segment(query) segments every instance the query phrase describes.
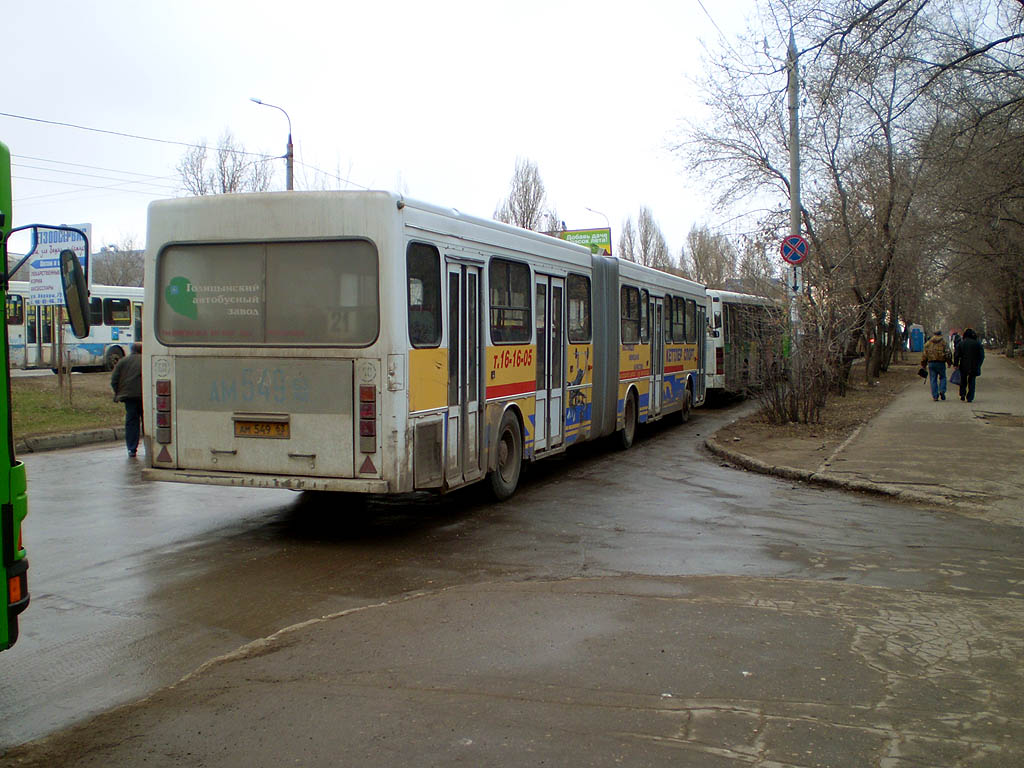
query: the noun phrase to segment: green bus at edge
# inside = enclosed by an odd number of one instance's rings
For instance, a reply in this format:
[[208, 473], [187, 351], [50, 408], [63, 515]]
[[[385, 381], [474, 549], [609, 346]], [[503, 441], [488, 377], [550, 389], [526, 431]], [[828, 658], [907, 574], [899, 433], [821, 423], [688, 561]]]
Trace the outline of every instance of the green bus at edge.
[[[2, 344], [3, 349], [0, 371], [3, 380], [0, 398], [0, 417], [6, 441], [0, 460], [0, 575], [4, 589], [4, 598], [0, 612], [0, 651], [8, 649], [18, 638], [18, 615], [28, 606], [29, 598], [27, 579], [28, 562], [21, 535], [21, 527], [28, 510], [26, 473], [24, 465], [15, 457], [12, 422], [9, 353], [5, 325]], [[3, 280], [0, 284], [0, 307], [6, 308], [7, 270], [7, 238], [12, 227], [12, 195], [9, 148], [0, 141], [0, 226], [3, 236]]]
[[[0, 419], [7, 444], [0, 451], [0, 583], [3, 593], [0, 603], [0, 651], [9, 649], [18, 639], [18, 616], [29, 606], [28, 561], [22, 537], [22, 526], [28, 510], [26, 468], [16, 457], [12, 423], [10, 362], [6, 324], [6, 305], [8, 282], [8, 239], [13, 232], [32, 230], [33, 246], [28, 255], [35, 249], [39, 225], [14, 227], [12, 209], [11, 156], [7, 146], [0, 141], [0, 242], [2, 246], [2, 271], [0, 275], [0, 309], [3, 313], [5, 326], [2, 335]], [[60, 226], [51, 228], [76, 233], [84, 241], [85, 269], [72, 249], [61, 251], [58, 261], [65, 306], [72, 331], [79, 339], [88, 334], [89, 325], [87, 280], [86, 275], [89, 247], [85, 233], [78, 229]], [[25, 255], [18, 267], [28, 259]]]

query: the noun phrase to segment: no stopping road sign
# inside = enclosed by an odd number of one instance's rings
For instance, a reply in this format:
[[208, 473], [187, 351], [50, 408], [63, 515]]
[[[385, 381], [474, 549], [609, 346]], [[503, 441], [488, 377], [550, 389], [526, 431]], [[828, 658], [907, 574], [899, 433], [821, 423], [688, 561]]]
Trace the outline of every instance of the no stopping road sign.
[[803, 262], [808, 252], [808, 245], [806, 241], [802, 236], [794, 235], [784, 239], [781, 244], [781, 255], [784, 261], [793, 265], [797, 265]]

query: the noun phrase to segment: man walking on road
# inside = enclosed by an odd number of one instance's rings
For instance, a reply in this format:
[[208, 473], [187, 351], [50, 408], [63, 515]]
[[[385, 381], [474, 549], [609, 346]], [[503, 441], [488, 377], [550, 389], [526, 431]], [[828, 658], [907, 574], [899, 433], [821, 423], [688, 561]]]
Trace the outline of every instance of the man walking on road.
[[111, 375], [111, 386], [114, 392], [114, 400], [122, 402], [125, 408], [125, 438], [128, 456], [132, 458], [136, 457], [140, 434], [142, 414], [142, 344], [136, 341], [131, 347], [131, 354], [118, 362]]
[[984, 347], [977, 338], [976, 332], [970, 328], [966, 328], [963, 339], [956, 349], [954, 360], [954, 367], [958, 368], [960, 372], [959, 392], [961, 401], [973, 402], [975, 394], [975, 381], [980, 372], [984, 357]]
[[925, 343], [922, 354], [921, 363], [922, 368], [927, 366], [931, 391], [933, 400], [945, 400], [946, 384], [946, 376], [945, 371], [947, 364], [953, 362], [949, 347], [944, 338], [941, 331], [936, 330], [930, 339]]

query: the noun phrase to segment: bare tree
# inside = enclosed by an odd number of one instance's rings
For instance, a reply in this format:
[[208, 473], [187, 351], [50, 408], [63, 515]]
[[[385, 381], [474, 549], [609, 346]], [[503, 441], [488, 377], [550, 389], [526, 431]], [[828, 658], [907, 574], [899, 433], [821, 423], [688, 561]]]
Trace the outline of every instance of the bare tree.
[[[775, 195], [785, 200], [789, 194], [788, 151], [784, 68], [781, 60], [791, 29], [808, 44], [801, 53], [801, 147], [804, 196], [801, 221], [812, 246], [812, 258], [804, 265], [806, 316], [826, 323], [824, 348], [835, 352], [838, 380], [845, 380], [851, 359], [869, 338], [876, 341], [864, 370], [869, 378], [876, 376], [885, 359], [880, 340], [891, 337], [911, 293], [935, 281], [920, 269], [926, 254], [936, 252], [936, 233], [942, 225], [925, 199], [930, 159], [921, 149], [931, 141], [943, 113], [932, 96], [950, 81], [945, 66], [964, 56], [977, 68], [985, 58], [970, 38], [979, 28], [979, 0], [893, 0], [823, 4], [816, 0], [759, 0], [767, 32], [738, 43], [714, 61], [706, 86], [714, 118], [693, 130], [685, 148], [693, 166], [711, 173], [724, 205], [752, 195]], [[780, 205], [757, 223], [762, 231], [775, 230], [775, 241], [786, 231]], [[932, 61], [939, 40], [940, 61]]]
[[687, 236], [686, 271], [693, 279], [711, 288], [721, 289], [725, 287], [728, 280], [737, 276], [737, 258], [735, 250], [726, 237], [719, 233], [713, 233], [705, 226], [693, 226]]
[[273, 158], [248, 152], [227, 129], [220, 139], [211, 163], [208, 157], [208, 147], [204, 141], [201, 146], [189, 148], [183, 155], [177, 167], [182, 187], [188, 194], [196, 196], [242, 192], [256, 192], [269, 190], [273, 179], [273, 169], [270, 162]]
[[621, 258], [664, 271], [673, 269], [673, 261], [664, 236], [649, 207], [641, 206], [635, 230], [631, 216], [625, 220], [619, 242], [619, 254]]
[[637, 250], [636, 232], [631, 217], [627, 217], [622, 226], [618, 247], [618, 256], [623, 259], [630, 261], [637, 261], [636, 255]]
[[98, 284], [129, 286], [143, 286], [143, 250], [137, 247], [135, 238], [131, 236], [124, 236], [119, 243], [103, 247], [99, 252], [93, 254], [90, 259], [91, 277], [92, 282]]
[[517, 158], [508, 196], [497, 205], [493, 217], [499, 221], [535, 231], [544, 231], [556, 228], [548, 224], [559, 221], [557, 213], [548, 202], [545, 188], [536, 163], [524, 158]]

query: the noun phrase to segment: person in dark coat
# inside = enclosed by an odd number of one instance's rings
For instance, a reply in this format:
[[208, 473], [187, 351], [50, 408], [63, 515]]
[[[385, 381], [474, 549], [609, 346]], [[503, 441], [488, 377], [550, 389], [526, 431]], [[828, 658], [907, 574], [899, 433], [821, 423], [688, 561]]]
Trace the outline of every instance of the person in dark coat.
[[125, 441], [129, 457], [136, 458], [140, 434], [143, 411], [142, 400], [142, 344], [137, 342], [132, 344], [130, 355], [121, 359], [114, 368], [111, 377], [111, 386], [114, 392], [114, 400], [122, 402], [125, 408]]
[[954, 365], [960, 372], [959, 394], [962, 401], [973, 402], [975, 395], [976, 377], [980, 374], [984, 356], [984, 348], [973, 329], [967, 328], [964, 332], [963, 338], [955, 353], [954, 360]]

